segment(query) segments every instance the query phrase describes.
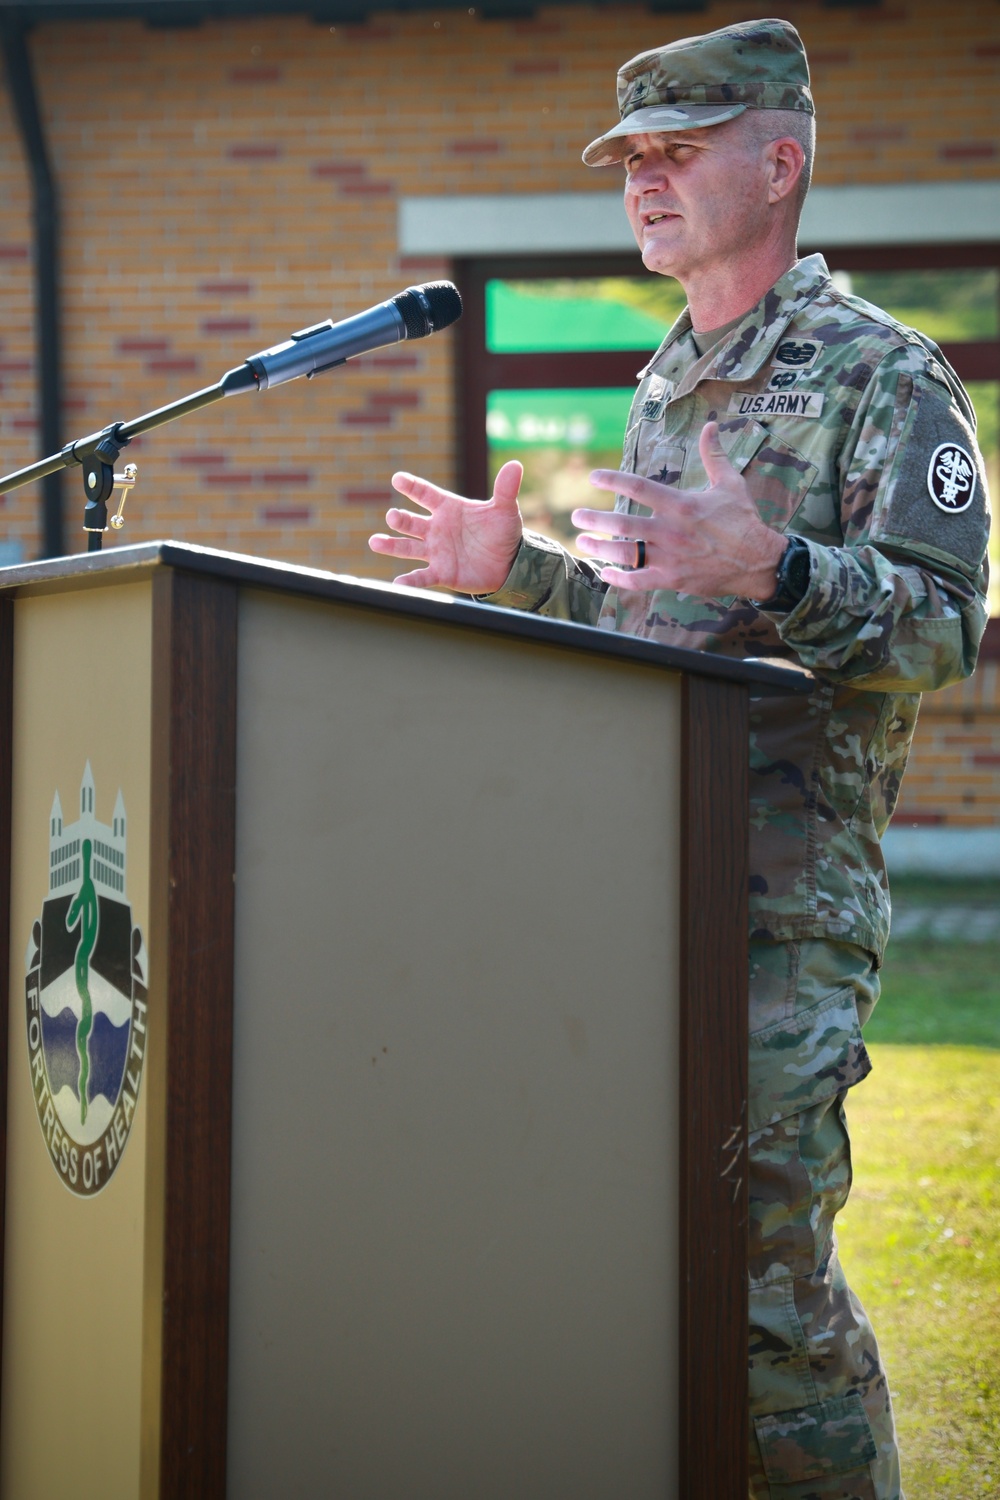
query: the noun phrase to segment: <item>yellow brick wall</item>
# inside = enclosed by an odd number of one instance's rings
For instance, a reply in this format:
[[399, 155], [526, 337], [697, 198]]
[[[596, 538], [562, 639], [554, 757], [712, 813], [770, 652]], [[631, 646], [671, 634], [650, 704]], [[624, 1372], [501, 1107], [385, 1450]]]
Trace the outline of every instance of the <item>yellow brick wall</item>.
[[[326, 316], [345, 316], [417, 280], [448, 273], [443, 263], [401, 264], [394, 237], [398, 194], [607, 189], [613, 177], [581, 167], [579, 149], [613, 118], [615, 67], [635, 51], [686, 33], [752, 17], [762, 6], [718, 2], [699, 15], [655, 16], [639, 5], [540, 9], [535, 21], [489, 21], [455, 10], [379, 15], [365, 26], [329, 26], [298, 17], [212, 22], [193, 30], [152, 30], [137, 22], [50, 23], [35, 30], [30, 42], [62, 204], [67, 438], [127, 418], [212, 381], [248, 353]], [[448, 480], [453, 475], [452, 335], [443, 335], [307, 383], [230, 401], [142, 440], [128, 451], [141, 470], [124, 539], [164, 536], [377, 575], [387, 570], [363, 545], [389, 494], [387, 476], [402, 465]], [[1000, 9], [995, 0], [952, 0], [945, 17], [938, 0], [888, 0], [876, 10], [835, 9], [802, 0], [783, 9], [800, 27], [811, 54], [820, 125], [817, 183], [998, 178]], [[0, 310], [0, 471], [37, 457], [34, 402], [29, 188], [8, 100], [0, 94]], [[28, 489], [0, 500], [0, 535], [37, 551], [36, 497]], [[71, 548], [81, 548], [79, 473], [65, 479]]]
[[910, 758], [896, 814], [896, 826], [935, 826], [1000, 827], [1000, 638], [999, 621], [991, 622], [987, 648], [973, 676], [963, 683], [924, 696]]

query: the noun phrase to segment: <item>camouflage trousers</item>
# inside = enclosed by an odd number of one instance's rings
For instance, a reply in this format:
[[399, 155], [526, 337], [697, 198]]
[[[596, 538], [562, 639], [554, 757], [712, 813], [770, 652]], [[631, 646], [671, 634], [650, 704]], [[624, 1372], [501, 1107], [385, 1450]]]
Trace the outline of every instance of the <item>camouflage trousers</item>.
[[879, 986], [870, 955], [855, 945], [816, 940], [788, 943], [754, 940], [750, 951], [750, 1500], [903, 1500], [891, 1403], [874, 1333], [839, 1264], [833, 1219], [847, 1200], [852, 1178], [850, 1147], [843, 1106], [847, 1090], [871, 1071], [860, 1028], [877, 1002]]

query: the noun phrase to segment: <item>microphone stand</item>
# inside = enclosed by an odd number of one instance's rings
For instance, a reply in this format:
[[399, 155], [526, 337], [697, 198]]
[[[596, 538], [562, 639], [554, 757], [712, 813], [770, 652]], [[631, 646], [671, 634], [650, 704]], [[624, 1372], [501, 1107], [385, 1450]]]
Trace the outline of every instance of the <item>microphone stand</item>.
[[0, 494], [19, 487], [76, 464], [82, 465], [86, 498], [83, 526], [88, 535], [88, 552], [101, 551], [104, 532], [108, 529], [107, 502], [115, 486], [121, 487], [122, 493], [117, 514], [110, 519], [116, 531], [125, 524], [122, 512], [128, 490], [135, 483], [136, 466], [126, 464], [124, 474], [115, 475], [113, 467], [123, 449], [133, 438], [231, 395], [259, 389], [258, 377], [247, 363], [229, 371], [216, 384], [127, 422], [114, 422], [97, 432], [65, 445], [61, 451], [0, 479]]

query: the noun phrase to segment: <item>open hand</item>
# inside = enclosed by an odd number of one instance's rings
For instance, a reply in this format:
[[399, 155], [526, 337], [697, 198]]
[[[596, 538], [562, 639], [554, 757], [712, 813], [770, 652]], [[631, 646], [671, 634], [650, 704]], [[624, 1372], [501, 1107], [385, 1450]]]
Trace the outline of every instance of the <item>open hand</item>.
[[[732, 467], [722, 447], [717, 423], [709, 422], [700, 434], [699, 449], [709, 483], [704, 491], [684, 490], [624, 472], [596, 470], [590, 476], [595, 487], [626, 495], [653, 513], [647, 517], [588, 509], [573, 510], [573, 524], [584, 529], [578, 543], [586, 556], [605, 563], [600, 577], [611, 586], [625, 591], [648, 591], [663, 588], [709, 597], [732, 596], [766, 599], [775, 594], [777, 567], [787, 544], [786, 538], [763, 523], [745, 479]], [[639, 540], [645, 544], [645, 565], [637, 567]]]
[[500, 588], [507, 577], [521, 542], [522, 522], [517, 497], [523, 473], [521, 464], [513, 460], [501, 466], [490, 501], [472, 501], [403, 471], [392, 475], [392, 487], [429, 513], [425, 515], [393, 507], [386, 514], [387, 525], [402, 535], [374, 534], [368, 541], [372, 551], [395, 557], [422, 560], [427, 566], [400, 575], [395, 581], [408, 586], [432, 588], [440, 587], [471, 594], [489, 594]]

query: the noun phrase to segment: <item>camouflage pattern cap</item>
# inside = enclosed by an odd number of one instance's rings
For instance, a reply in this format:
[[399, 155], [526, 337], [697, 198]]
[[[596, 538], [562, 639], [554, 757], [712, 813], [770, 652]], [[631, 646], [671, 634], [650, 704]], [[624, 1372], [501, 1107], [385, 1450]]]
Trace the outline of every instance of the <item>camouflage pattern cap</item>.
[[796, 28], [782, 19], [764, 19], [731, 25], [704, 35], [686, 38], [636, 56], [619, 70], [617, 86], [620, 122], [586, 148], [582, 161], [595, 167], [622, 161], [624, 137], [643, 133], [683, 131], [722, 123], [749, 108], [793, 110], [814, 114], [805, 49]]

